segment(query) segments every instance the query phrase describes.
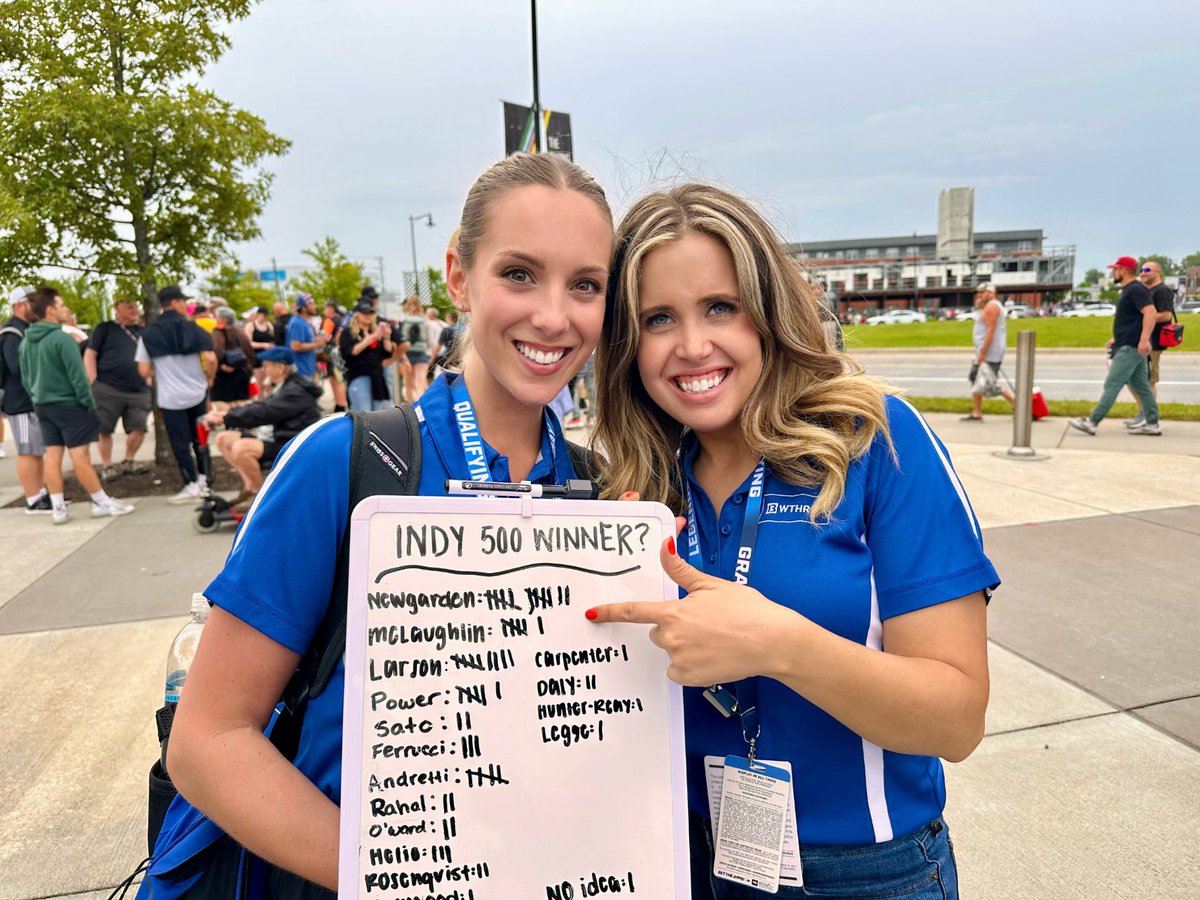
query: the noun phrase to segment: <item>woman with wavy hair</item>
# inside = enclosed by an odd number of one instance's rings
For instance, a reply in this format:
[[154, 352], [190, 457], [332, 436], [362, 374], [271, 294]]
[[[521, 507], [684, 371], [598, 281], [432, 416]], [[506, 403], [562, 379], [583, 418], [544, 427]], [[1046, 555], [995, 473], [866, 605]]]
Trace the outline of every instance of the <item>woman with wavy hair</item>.
[[669, 653], [671, 678], [684, 686], [694, 897], [697, 899], [765, 896], [758, 888], [725, 877], [709, 796], [721, 797], [720, 782], [746, 761], [761, 774], [790, 770], [790, 808], [780, 810], [780, 825], [793, 817], [800, 858], [786, 851], [782, 863], [739, 881], [779, 882], [781, 895], [957, 897], [957, 876], [947, 830], [941, 815], [946, 795], [940, 758], [963, 760], [982, 739], [988, 688], [985, 600], [999, 578], [984, 554], [978, 525], [944, 448], [912, 406], [890, 394], [829, 342], [818, 291], [785, 252], [781, 240], [748, 202], [711, 185], [685, 185], [641, 199], [619, 226], [597, 369], [601, 386], [596, 439], [609, 459], [609, 497], [632, 488], [646, 499], [668, 503], [687, 525], [678, 548], [673, 539], [663, 542], [663, 566], [686, 595], [680, 603], [617, 603], [587, 611], [588, 619], [651, 624], [650, 639]]

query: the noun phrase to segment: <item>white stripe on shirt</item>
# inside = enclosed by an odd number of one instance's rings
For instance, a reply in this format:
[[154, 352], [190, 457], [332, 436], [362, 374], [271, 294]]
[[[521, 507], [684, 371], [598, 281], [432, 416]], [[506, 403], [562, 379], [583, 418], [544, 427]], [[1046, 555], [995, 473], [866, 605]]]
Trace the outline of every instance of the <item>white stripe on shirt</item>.
[[[862, 740], [866, 795], [876, 843], [890, 841], [894, 837], [886, 798], [883, 748], [862, 737]], [[871, 603], [870, 622], [865, 642], [867, 649], [882, 651], [882, 628], [873, 570], [871, 576]], [[865, 545], [866, 539], [864, 534], [860, 539]]]

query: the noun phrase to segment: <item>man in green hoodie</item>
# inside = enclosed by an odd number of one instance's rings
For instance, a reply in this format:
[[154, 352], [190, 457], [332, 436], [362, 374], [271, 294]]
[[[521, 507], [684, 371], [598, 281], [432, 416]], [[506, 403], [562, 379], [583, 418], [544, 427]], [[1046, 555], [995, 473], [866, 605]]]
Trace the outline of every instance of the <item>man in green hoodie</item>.
[[30, 298], [32, 321], [21, 343], [19, 357], [23, 384], [33, 401], [45, 444], [45, 480], [52, 504], [52, 523], [61, 525], [69, 520], [69, 511], [64, 498], [62, 462], [65, 447], [71, 458], [77, 480], [91, 496], [91, 516], [96, 517], [126, 515], [134, 510], [133, 506], [111, 497], [104, 491], [90, 459], [89, 444], [98, 439], [99, 423], [89, 381], [76, 342], [61, 328], [70, 313], [56, 290], [43, 285]]

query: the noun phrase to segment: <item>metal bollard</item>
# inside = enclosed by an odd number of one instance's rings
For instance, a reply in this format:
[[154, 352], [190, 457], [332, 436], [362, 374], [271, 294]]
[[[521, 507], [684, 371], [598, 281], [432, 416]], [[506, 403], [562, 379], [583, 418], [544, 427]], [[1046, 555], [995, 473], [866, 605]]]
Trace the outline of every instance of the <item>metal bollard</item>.
[[1035, 361], [1036, 331], [1024, 330], [1018, 333], [1017, 350], [1017, 373], [1016, 377], [1013, 422], [1013, 441], [1005, 456], [1011, 459], [1045, 459], [1031, 447], [1032, 425], [1032, 401]]

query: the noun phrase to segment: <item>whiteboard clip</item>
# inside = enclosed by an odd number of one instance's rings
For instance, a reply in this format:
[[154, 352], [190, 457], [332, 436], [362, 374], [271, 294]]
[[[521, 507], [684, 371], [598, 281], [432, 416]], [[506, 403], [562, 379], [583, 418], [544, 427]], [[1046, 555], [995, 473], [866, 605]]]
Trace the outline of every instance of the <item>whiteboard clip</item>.
[[532, 504], [533, 500], [531, 494], [520, 494], [521, 510], [521, 516], [527, 519], [533, 517], [533, 508]]

